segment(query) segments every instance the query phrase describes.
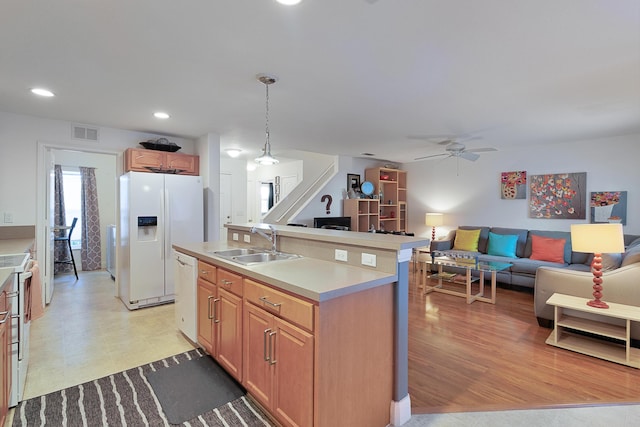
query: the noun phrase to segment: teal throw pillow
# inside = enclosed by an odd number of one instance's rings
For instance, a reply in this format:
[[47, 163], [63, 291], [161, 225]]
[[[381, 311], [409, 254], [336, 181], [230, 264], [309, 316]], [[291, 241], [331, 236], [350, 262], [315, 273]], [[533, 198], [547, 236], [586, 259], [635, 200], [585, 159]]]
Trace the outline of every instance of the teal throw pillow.
[[516, 235], [503, 235], [489, 232], [488, 246], [487, 253], [491, 255], [501, 256], [515, 258], [516, 256], [516, 251], [518, 236]]

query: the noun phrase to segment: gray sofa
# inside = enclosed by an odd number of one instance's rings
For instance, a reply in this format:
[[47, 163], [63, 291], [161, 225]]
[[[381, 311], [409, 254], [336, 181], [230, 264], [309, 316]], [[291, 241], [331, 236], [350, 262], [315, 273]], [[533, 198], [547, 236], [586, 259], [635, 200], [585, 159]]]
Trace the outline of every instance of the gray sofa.
[[[467, 252], [467, 254], [477, 256], [479, 260], [511, 263], [512, 265], [509, 269], [498, 272], [496, 278], [498, 283], [506, 287], [528, 288], [533, 290], [536, 280], [536, 272], [539, 267], [549, 267], [567, 269], [589, 273], [592, 256], [586, 253], [571, 251], [571, 237], [570, 232], [495, 227], [479, 226], [459, 226], [458, 229], [469, 230], [481, 229], [478, 244], [478, 252]], [[565, 239], [564, 262], [559, 263], [529, 259], [532, 252], [532, 234], [557, 239]], [[489, 232], [504, 235], [518, 235], [515, 258], [491, 255], [487, 254]], [[457, 230], [452, 230], [446, 237], [431, 242], [431, 251], [453, 250]], [[625, 235], [625, 245], [636, 239], [640, 236]], [[455, 268], [447, 267], [447, 270], [462, 272], [465, 270]]]
[[[591, 299], [593, 291], [593, 274], [589, 271], [577, 271], [568, 269], [548, 267], [540, 267], [537, 272], [535, 283], [534, 300], [534, 309], [539, 325], [552, 328], [554, 315], [554, 308], [545, 303], [554, 293], [559, 293]], [[608, 270], [603, 271], [603, 302], [620, 303], [629, 305], [640, 306], [640, 238], [632, 239], [638, 236], [625, 236], [626, 249], [620, 260], [620, 266], [616, 268], [617, 264], [610, 266]], [[640, 338], [640, 323], [632, 321], [631, 336], [636, 343]], [[582, 313], [570, 313], [576, 316], [590, 318], [589, 314]], [[603, 270], [608, 266], [603, 254]], [[608, 320], [615, 325], [616, 321]]]

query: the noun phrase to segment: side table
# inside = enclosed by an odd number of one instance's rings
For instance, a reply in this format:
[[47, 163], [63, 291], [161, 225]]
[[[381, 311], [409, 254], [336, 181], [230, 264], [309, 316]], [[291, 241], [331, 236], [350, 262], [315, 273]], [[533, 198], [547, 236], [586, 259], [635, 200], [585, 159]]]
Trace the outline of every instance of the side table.
[[[631, 322], [640, 322], [640, 307], [610, 303], [608, 309], [595, 308], [587, 305], [588, 299], [584, 298], [555, 293], [547, 300], [547, 304], [554, 306], [554, 329], [546, 341], [547, 344], [636, 368], [640, 368], [640, 349], [630, 347], [630, 330]], [[625, 326], [614, 325], [600, 321], [573, 316], [565, 313], [564, 308], [592, 314], [604, 318], [608, 317], [625, 320]], [[580, 331], [615, 340], [608, 341], [577, 334], [571, 331]]]

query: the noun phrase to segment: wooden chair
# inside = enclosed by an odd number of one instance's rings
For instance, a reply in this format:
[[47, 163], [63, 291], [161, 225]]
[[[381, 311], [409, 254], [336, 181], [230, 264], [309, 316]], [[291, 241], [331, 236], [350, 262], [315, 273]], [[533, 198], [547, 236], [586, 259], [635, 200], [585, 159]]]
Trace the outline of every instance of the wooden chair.
[[74, 272], [76, 279], [78, 279], [78, 275], [71, 245], [71, 238], [72, 234], [77, 222], [77, 218], [74, 218], [70, 227], [57, 227], [58, 230], [67, 232], [66, 236], [59, 236], [54, 237], [54, 241], [66, 241], [69, 249], [70, 257], [69, 259], [61, 260], [55, 260], [54, 263], [59, 264], [69, 264], [73, 265]]

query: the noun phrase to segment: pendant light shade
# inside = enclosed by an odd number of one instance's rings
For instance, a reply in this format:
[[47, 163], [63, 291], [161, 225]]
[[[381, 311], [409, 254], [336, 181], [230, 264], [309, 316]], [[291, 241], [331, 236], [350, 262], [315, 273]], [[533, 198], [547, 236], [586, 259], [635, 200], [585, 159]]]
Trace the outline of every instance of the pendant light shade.
[[266, 136], [265, 143], [263, 150], [262, 155], [256, 158], [255, 162], [262, 165], [273, 165], [279, 163], [279, 161], [271, 155], [270, 148], [269, 115], [269, 86], [277, 81], [276, 77], [264, 74], [257, 75], [257, 79], [265, 85], [266, 89], [266, 119], [265, 132]]

